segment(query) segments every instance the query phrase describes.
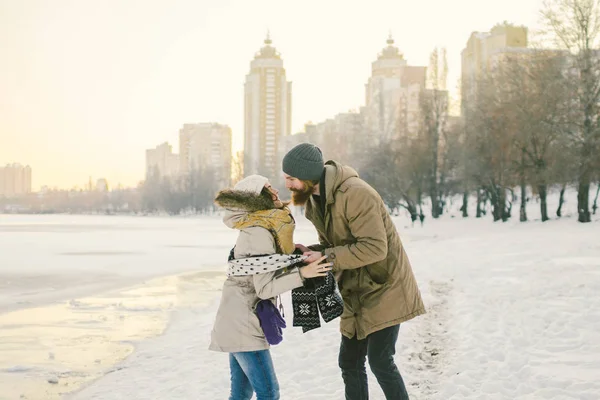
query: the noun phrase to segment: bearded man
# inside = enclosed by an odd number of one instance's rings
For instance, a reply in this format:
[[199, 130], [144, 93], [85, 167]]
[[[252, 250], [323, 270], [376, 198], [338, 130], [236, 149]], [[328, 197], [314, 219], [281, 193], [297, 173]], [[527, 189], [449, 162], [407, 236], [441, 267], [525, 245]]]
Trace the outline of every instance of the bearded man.
[[311, 262], [326, 254], [333, 267], [344, 302], [344, 311], [341, 317], [340, 328], [342, 336], [338, 360], [345, 386], [345, 398], [349, 400], [368, 399], [368, 385], [365, 364], [367, 357], [371, 369], [388, 400], [409, 399], [406, 387], [394, 360], [395, 348], [401, 323], [426, 312], [412, 268], [395, 226], [384, 203], [378, 193], [368, 184], [360, 178], [355, 170], [331, 160], [324, 163], [321, 149], [309, 143], [301, 143], [290, 150], [283, 159], [282, 166], [287, 188], [291, 191], [293, 204], [304, 205], [306, 218], [312, 222], [316, 229], [320, 243], [312, 246], [296, 245], [309, 257], [305, 262]]

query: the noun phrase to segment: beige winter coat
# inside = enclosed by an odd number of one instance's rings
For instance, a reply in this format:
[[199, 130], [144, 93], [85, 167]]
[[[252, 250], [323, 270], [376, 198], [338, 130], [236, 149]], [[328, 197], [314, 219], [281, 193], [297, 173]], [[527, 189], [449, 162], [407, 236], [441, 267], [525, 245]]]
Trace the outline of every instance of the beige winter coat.
[[320, 243], [319, 249], [329, 256], [328, 261], [333, 262], [333, 270], [341, 275], [339, 286], [344, 302], [344, 310], [340, 324], [342, 335], [351, 338], [356, 335], [358, 339], [363, 339], [369, 334], [411, 319], [426, 312], [410, 263], [395, 226], [382, 200], [376, 191], [359, 177], [353, 169], [339, 164], [333, 161], [328, 161], [325, 168], [324, 188], [326, 201], [324, 216], [319, 209], [320, 205], [312, 197], [306, 207], [306, 216], [314, 225], [319, 235]]
[[[303, 285], [298, 268], [293, 268], [288, 272], [283, 274], [274, 272], [242, 277], [229, 277], [224, 283], [221, 300], [211, 335], [210, 350], [226, 352], [239, 352], [265, 350], [269, 348], [258, 319], [254, 311], [255, 304], [261, 299], [269, 299]], [[267, 229], [260, 227], [250, 227], [240, 230], [235, 247], [234, 257], [239, 258], [276, 253], [276, 245], [273, 236]], [[224, 223], [232, 229], [244, 216], [248, 212], [227, 212], [224, 218]]]

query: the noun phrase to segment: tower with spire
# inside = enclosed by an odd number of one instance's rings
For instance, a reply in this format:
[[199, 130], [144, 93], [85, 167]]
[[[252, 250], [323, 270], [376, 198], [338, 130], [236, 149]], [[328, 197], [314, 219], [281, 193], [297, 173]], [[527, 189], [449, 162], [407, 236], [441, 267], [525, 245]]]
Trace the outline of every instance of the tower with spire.
[[391, 31], [386, 41], [387, 46], [379, 53], [377, 58], [372, 64], [372, 74], [365, 86], [366, 102], [365, 108], [367, 132], [374, 141], [384, 140], [388, 141], [404, 135], [415, 135], [419, 125], [420, 96], [425, 89], [426, 81], [426, 67], [416, 66], [410, 66], [402, 53], [395, 44]]
[[273, 46], [270, 34], [268, 31], [263, 46], [256, 54], [250, 65], [250, 70], [246, 77], [244, 88], [245, 94], [244, 113], [244, 175], [261, 174], [274, 180], [273, 184], [276, 185], [281, 174], [281, 161], [286, 136], [290, 135], [291, 127], [291, 82], [287, 82], [286, 75], [281, 56]]

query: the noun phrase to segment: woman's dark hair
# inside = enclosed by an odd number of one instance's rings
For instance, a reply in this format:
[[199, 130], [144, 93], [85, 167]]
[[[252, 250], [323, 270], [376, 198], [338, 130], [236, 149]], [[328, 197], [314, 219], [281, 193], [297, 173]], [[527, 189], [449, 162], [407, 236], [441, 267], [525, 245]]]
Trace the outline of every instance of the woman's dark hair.
[[263, 187], [263, 188], [261, 191], [260, 195], [269, 201], [270, 202], [268, 203], [273, 205], [273, 208], [275, 208], [275, 204], [273, 200], [271, 191], [266, 187]]
[[267, 188], [263, 186], [262, 192], [261, 190], [260, 196], [267, 200], [269, 204], [272, 204], [272, 208], [276, 208], [287, 207], [292, 203], [289, 201], [279, 201], [279, 204], [276, 204], [272, 197], [273, 193]]

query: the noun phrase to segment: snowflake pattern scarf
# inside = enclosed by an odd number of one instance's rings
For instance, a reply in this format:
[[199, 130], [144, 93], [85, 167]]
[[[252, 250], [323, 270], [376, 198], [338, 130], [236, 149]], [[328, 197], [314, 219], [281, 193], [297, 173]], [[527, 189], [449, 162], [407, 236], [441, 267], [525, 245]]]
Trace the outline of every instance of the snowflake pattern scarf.
[[[302, 327], [304, 333], [320, 327], [319, 313], [325, 322], [329, 322], [342, 314], [343, 310], [343, 301], [333, 274], [329, 272], [325, 278], [305, 279], [304, 286], [292, 290], [293, 326]], [[233, 258], [233, 248], [230, 253], [227, 276], [245, 276], [278, 271], [284, 272], [290, 267], [299, 266], [306, 257], [299, 254], [288, 255], [278, 254], [237, 259]]]
[[320, 321], [319, 312], [326, 323], [342, 315], [344, 304], [333, 274], [329, 272], [326, 277], [307, 279], [303, 287], [292, 289], [293, 325], [302, 327], [304, 333], [317, 328], [321, 326]]

